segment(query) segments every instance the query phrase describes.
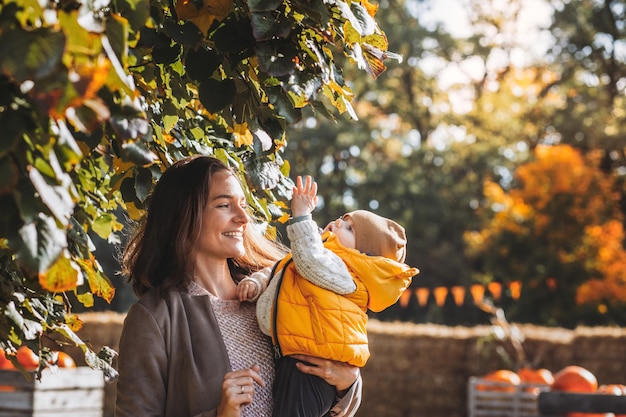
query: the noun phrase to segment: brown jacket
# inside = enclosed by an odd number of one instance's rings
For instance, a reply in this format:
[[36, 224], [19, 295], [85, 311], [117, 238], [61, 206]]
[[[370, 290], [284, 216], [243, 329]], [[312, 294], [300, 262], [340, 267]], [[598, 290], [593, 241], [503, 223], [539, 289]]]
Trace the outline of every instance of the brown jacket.
[[130, 308], [126, 317], [120, 341], [118, 364], [119, 378], [117, 384], [116, 417], [139, 417], [156, 416], [179, 417], [214, 417], [220, 400], [223, 377], [230, 369], [229, 359], [208, 297], [191, 295], [183, 292], [173, 291], [160, 298], [154, 290], [147, 293]]
[[[222, 381], [225, 373], [230, 371], [230, 363], [209, 298], [205, 296], [193, 296], [185, 292], [173, 291], [160, 298], [154, 290], [142, 296], [128, 311], [120, 340], [118, 364], [119, 376], [117, 384], [116, 417], [217, 417], [216, 408], [220, 401]], [[331, 416], [354, 416], [360, 404], [362, 382], [360, 377], [352, 388], [331, 411]]]

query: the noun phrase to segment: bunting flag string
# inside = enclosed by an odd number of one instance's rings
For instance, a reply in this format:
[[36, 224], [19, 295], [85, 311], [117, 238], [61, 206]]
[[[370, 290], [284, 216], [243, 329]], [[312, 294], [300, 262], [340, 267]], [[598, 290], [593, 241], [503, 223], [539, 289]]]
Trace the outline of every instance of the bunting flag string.
[[415, 288], [413, 292], [409, 290], [405, 291], [401, 296], [399, 300], [400, 306], [404, 308], [408, 306], [411, 296], [415, 295], [420, 307], [425, 307], [428, 303], [432, 293], [436, 306], [442, 307], [445, 303], [447, 297], [450, 293], [453, 298], [455, 305], [462, 306], [466, 300], [466, 294], [469, 292], [474, 303], [481, 303], [487, 293], [496, 301], [501, 300], [503, 291], [508, 289], [508, 293], [512, 299], [517, 300], [521, 296], [522, 283], [519, 281], [514, 281], [506, 284], [498, 282], [491, 282], [486, 285], [480, 284], [473, 284], [468, 288], [464, 286], [451, 286], [453, 287], [440, 286], [432, 288], [424, 287]]

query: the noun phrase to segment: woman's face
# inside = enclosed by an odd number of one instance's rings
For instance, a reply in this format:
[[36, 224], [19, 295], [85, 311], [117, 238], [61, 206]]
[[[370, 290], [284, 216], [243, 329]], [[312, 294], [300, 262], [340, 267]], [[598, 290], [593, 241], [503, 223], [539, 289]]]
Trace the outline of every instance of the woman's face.
[[230, 173], [226, 171], [219, 171], [212, 176], [208, 201], [202, 220], [202, 228], [197, 246], [198, 255], [221, 260], [238, 257], [244, 255], [243, 235], [249, 221], [245, 196], [239, 181]]

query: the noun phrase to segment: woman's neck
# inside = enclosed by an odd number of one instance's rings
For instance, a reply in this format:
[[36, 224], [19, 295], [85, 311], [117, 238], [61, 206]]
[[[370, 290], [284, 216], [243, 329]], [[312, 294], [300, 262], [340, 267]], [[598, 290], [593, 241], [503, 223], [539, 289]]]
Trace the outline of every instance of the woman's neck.
[[225, 260], [223, 263], [211, 262], [198, 262], [195, 269], [194, 278], [193, 278], [195, 282], [215, 296], [219, 298], [228, 300], [237, 298], [236, 291], [236, 284], [233, 280], [227, 263]]

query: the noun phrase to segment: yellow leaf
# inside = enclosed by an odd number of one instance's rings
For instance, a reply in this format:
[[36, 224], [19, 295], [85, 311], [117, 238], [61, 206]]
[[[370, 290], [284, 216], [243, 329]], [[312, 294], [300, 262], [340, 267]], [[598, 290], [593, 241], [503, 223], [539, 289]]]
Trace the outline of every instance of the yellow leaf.
[[360, 2], [362, 6], [364, 6], [368, 13], [371, 17], [375, 17], [376, 14], [378, 9], [378, 5], [370, 3], [368, 0], [361, 0]]
[[76, 296], [79, 301], [84, 306], [88, 308], [93, 307], [94, 303], [94, 301], [93, 294], [89, 293], [84, 293], [82, 294], [76, 294]]
[[65, 323], [69, 326], [71, 330], [76, 332], [76, 331], [80, 330], [83, 326], [83, 321], [79, 319], [79, 317], [75, 314], [71, 315], [66, 315], [65, 319]]
[[84, 272], [86, 273], [89, 286], [92, 293], [102, 298], [109, 303], [110, 303], [114, 295], [115, 290], [108, 278], [102, 274], [95, 261], [82, 260], [78, 260]]
[[138, 209], [134, 203], [132, 202], [125, 202], [124, 206], [130, 219], [134, 221], [138, 221], [143, 216], [144, 212], [143, 210]]
[[243, 124], [239, 124], [235, 123], [233, 130], [233, 136], [235, 143], [235, 147], [247, 146], [252, 145], [253, 141], [253, 136], [248, 127], [247, 123], [244, 122]]
[[109, 213], [105, 213], [96, 218], [92, 223], [92, 230], [97, 234], [104, 239], [108, 238], [113, 231], [119, 231], [123, 229], [123, 225], [117, 221], [117, 219], [114, 214]]
[[61, 292], [73, 290], [76, 288], [78, 281], [78, 277], [79, 271], [70, 260], [64, 256], [60, 256], [54, 264], [45, 272], [39, 274], [39, 282], [43, 289], [53, 292]]
[[229, 14], [233, 6], [233, 0], [203, 0], [202, 6], [199, 10], [192, 0], [178, 0], [175, 5], [175, 8], [178, 18], [182, 20], [193, 20], [205, 15], [211, 16], [211, 19], [215, 19], [222, 20]]
[[349, 44], [360, 43], [361, 41], [361, 36], [358, 31], [354, 28], [350, 22], [346, 20], [344, 24], [344, 34], [345, 42]]

